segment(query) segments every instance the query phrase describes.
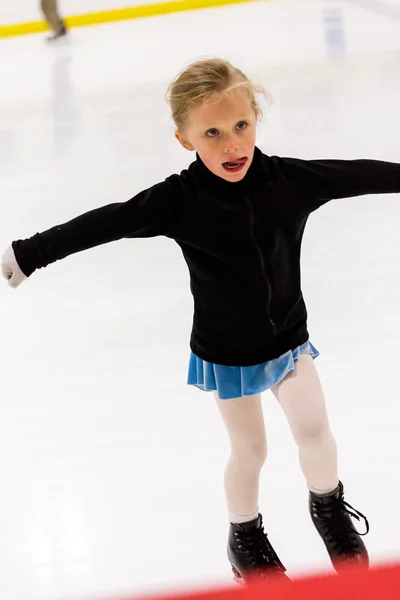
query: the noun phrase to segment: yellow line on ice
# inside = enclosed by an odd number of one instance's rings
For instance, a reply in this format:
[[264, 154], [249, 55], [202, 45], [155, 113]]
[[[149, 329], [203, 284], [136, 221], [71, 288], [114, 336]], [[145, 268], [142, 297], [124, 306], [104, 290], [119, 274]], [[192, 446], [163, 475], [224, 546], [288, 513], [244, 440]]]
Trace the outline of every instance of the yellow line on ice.
[[[85, 26], [103, 23], [168, 14], [176, 12], [194, 10], [205, 8], [248, 2], [254, 0], [179, 0], [174, 1], [151, 4], [91, 13], [73, 16], [65, 18], [65, 22], [69, 28]], [[36, 33], [46, 31], [48, 28], [45, 22], [41, 21], [35, 21], [10, 25], [0, 26], [0, 38]]]

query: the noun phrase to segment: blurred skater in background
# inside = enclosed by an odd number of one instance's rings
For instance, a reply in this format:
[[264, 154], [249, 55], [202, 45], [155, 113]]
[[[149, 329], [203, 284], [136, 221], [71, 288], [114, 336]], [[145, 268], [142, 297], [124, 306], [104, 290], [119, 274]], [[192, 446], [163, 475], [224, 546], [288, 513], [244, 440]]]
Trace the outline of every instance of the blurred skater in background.
[[46, 20], [49, 26], [53, 30], [53, 34], [48, 38], [49, 41], [53, 41], [58, 39], [66, 35], [67, 31], [66, 26], [59, 14], [58, 9], [58, 5], [57, 0], [41, 0], [41, 9]]

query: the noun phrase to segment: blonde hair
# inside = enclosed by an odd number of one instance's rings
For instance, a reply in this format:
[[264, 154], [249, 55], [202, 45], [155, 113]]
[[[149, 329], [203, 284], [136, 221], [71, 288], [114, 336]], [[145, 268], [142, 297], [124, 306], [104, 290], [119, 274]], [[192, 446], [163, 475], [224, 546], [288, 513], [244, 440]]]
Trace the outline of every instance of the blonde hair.
[[170, 104], [173, 120], [178, 130], [182, 130], [184, 126], [189, 110], [194, 106], [208, 100], [216, 94], [229, 92], [239, 88], [244, 89], [248, 93], [251, 104], [258, 120], [262, 119], [262, 112], [257, 100], [257, 95], [261, 94], [267, 99], [267, 93], [261, 84], [251, 82], [244, 73], [225, 60], [215, 58], [197, 61], [191, 64], [178, 74], [169, 86], [166, 95], [167, 102]]

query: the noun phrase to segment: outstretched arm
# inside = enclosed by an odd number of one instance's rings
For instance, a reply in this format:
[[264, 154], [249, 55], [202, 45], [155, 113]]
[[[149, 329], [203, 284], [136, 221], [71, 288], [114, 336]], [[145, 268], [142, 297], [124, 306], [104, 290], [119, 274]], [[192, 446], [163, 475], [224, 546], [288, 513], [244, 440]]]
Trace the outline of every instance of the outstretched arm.
[[316, 208], [332, 199], [344, 198], [370, 194], [400, 193], [400, 164], [374, 160], [334, 160], [330, 159], [318, 160], [306, 160], [287, 158], [271, 157], [276, 168], [303, 194], [305, 206]]
[[[173, 175], [165, 181], [143, 191], [125, 203], [111, 204], [88, 212], [64, 224], [55, 227], [26, 239], [14, 241], [9, 249], [3, 254], [2, 267], [3, 275], [10, 280], [10, 285], [16, 287], [24, 278], [29, 276], [37, 269], [75, 253], [122, 238], [139, 237], [150, 237], [169, 233], [179, 217], [181, 204], [178, 177]], [[23, 277], [19, 273], [15, 274], [15, 266], [19, 267]], [[12, 267], [13, 259], [18, 264]]]

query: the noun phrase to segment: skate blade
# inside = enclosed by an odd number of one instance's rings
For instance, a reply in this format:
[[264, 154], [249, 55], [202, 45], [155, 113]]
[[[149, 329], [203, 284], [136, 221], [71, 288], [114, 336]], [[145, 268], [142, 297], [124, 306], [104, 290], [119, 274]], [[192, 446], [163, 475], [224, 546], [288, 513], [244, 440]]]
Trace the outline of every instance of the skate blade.
[[242, 577], [238, 571], [232, 566], [233, 579], [236, 584], [242, 587], [243, 587], [246, 585]]
[[[241, 587], [246, 587], [246, 582], [237, 570], [232, 565], [233, 580], [235, 583]], [[285, 575], [282, 579], [283, 580], [287, 583], [292, 583], [291, 579]], [[268, 577], [262, 577], [260, 578], [264, 581], [268, 580]]]

